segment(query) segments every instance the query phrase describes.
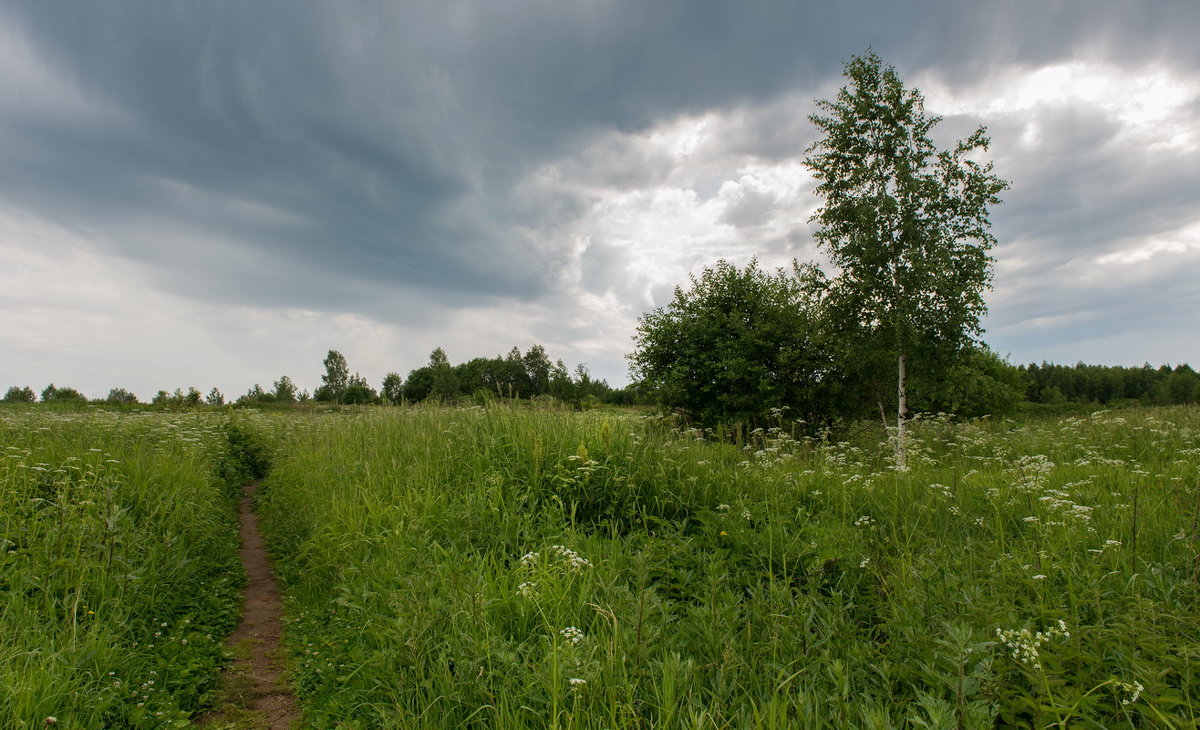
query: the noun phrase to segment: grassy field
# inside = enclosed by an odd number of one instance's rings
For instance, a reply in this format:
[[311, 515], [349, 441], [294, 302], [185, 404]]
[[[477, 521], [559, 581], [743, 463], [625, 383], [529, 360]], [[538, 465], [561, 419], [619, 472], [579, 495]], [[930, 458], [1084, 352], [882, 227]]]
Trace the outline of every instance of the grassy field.
[[260, 505], [287, 587], [295, 681], [313, 727], [674, 728], [1098, 726], [1194, 727], [1200, 714], [1200, 592], [1197, 585], [1200, 413], [1196, 408], [1112, 412], [1037, 421], [917, 422], [907, 473], [891, 469], [888, 445], [864, 435], [851, 443], [791, 438], [785, 422], [740, 448], [622, 414], [545, 413], [499, 409], [379, 410], [298, 420], [280, 447]]
[[28, 407], [0, 409], [0, 727], [135, 728], [185, 727], [200, 704], [222, 659], [221, 640], [236, 621], [239, 573], [230, 489], [246, 479], [248, 471], [231, 448], [228, 418], [210, 414], [113, 413]]
[[55, 411], [32, 407], [0, 411], [0, 727], [145, 727], [184, 726], [206, 695], [237, 605], [233, 489], [264, 465], [252, 457], [265, 445], [273, 463], [257, 501], [285, 588], [292, 676], [311, 728], [445, 728], [1195, 727], [1200, 719], [1200, 409], [1111, 410], [1090, 415], [953, 423], [936, 417], [915, 422], [907, 473], [892, 469], [889, 445], [865, 430], [844, 440], [794, 438], [786, 420], [736, 446], [630, 414], [494, 408], [388, 408], [260, 414]]

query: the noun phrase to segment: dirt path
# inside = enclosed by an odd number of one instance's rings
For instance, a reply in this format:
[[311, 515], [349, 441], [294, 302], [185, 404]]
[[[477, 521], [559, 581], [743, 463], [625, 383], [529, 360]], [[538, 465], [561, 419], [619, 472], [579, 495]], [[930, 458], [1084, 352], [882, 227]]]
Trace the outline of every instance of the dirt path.
[[251, 504], [251, 496], [258, 486], [257, 482], [247, 486], [240, 505], [241, 556], [247, 577], [247, 584], [243, 592], [243, 614], [240, 624], [226, 642], [226, 647], [236, 655], [235, 662], [222, 673], [215, 710], [199, 716], [196, 721], [197, 726], [213, 728], [236, 728], [240, 730], [290, 730], [300, 718], [295, 698], [283, 680], [283, 650], [281, 645], [282, 609], [279, 592]]

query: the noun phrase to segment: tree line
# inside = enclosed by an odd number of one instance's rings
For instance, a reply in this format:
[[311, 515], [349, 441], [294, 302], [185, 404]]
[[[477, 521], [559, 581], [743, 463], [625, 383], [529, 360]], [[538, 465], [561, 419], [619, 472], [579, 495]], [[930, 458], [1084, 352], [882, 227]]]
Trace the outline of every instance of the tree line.
[[1025, 386], [1025, 400], [1033, 403], [1056, 404], [1071, 402], [1105, 405], [1137, 404], [1148, 405], [1172, 405], [1200, 403], [1200, 375], [1189, 364], [1163, 365], [1155, 368], [1147, 363], [1139, 367], [1089, 365], [1079, 362], [1072, 366], [1044, 362], [1019, 367]]
[[[580, 408], [601, 403], [631, 404], [636, 400], [637, 387], [613, 388], [603, 379], [593, 378], [585, 365], [579, 364], [569, 371], [562, 359], [552, 361], [542, 345], [534, 344], [523, 353], [515, 346], [504, 356], [478, 357], [454, 366], [440, 346], [431, 353], [428, 363], [412, 370], [403, 378], [396, 372], [388, 372], [376, 390], [359, 372], [352, 373], [344, 354], [330, 349], [324, 360], [320, 386], [311, 393], [298, 387], [289, 376], [283, 375], [268, 388], [256, 383], [244, 394], [233, 400], [231, 404], [245, 406], [279, 404], [284, 405], [314, 402], [350, 405], [395, 405], [424, 402], [453, 403], [468, 400], [480, 402], [496, 399], [552, 399]], [[137, 396], [124, 388], [112, 388], [105, 397], [91, 400], [74, 388], [50, 384], [40, 393], [40, 401], [46, 403], [73, 403], [138, 404]], [[149, 401], [152, 405], [170, 407], [222, 406], [227, 402], [220, 389], [213, 388], [206, 395], [194, 387], [172, 391], [161, 390]], [[34, 403], [39, 401], [39, 395], [29, 386], [11, 386], [4, 395], [4, 402]]]
[[451, 402], [466, 398], [482, 401], [494, 399], [535, 399], [548, 397], [579, 407], [600, 402], [617, 403], [629, 400], [624, 390], [611, 388], [605, 380], [593, 378], [585, 365], [580, 364], [570, 371], [561, 359], [552, 361], [542, 345], [534, 344], [524, 354], [515, 346], [505, 356], [477, 357], [456, 365], [451, 363], [444, 350], [439, 347], [432, 351], [426, 364], [410, 371], [405, 378], [392, 371], [385, 376], [378, 392], [370, 387], [360, 374], [351, 375], [344, 356], [336, 350], [330, 350], [326, 358], [322, 384], [314, 393], [314, 399], [321, 402], [401, 404], [426, 401]]

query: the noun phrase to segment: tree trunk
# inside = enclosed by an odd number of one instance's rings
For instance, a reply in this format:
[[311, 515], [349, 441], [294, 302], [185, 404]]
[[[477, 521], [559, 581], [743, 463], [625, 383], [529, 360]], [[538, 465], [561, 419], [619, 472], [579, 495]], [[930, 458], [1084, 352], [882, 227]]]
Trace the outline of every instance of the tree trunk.
[[907, 408], [906, 369], [906, 357], [902, 352], [898, 358], [898, 402], [896, 448], [896, 464], [899, 471], [907, 471], [905, 447], [905, 423]]

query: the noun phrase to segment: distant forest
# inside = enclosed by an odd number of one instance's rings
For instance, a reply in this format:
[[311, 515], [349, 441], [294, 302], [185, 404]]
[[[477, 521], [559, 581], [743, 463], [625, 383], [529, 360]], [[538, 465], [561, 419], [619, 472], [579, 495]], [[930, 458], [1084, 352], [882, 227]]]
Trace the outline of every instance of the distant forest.
[[[548, 399], [581, 408], [599, 405], [654, 405], [659, 401], [652, 390], [637, 382], [621, 388], [611, 387], [605, 380], [593, 378], [584, 364], [569, 370], [561, 359], [552, 361], [542, 345], [533, 345], [524, 353], [514, 346], [506, 356], [478, 357], [456, 365], [450, 363], [441, 347], [433, 351], [428, 363], [410, 371], [406, 378], [390, 372], [377, 390], [358, 374], [350, 374], [344, 357], [336, 351], [329, 351], [321, 386], [311, 394], [296, 387], [290, 377], [283, 376], [268, 389], [257, 384], [231, 403], [241, 406], [314, 402], [353, 404], [403, 404], [434, 400], [447, 403], [482, 402], [495, 399]], [[1009, 374], [995, 379], [1024, 385], [1023, 393], [1010, 406], [1023, 402], [1051, 406], [1071, 403], [1111, 406], [1200, 404], [1200, 375], [1189, 364], [1136, 367], [1046, 363], [1016, 366], [1000, 361]], [[75, 388], [49, 385], [39, 393], [27, 386], [8, 387], [3, 402], [32, 402], [139, 404], [137, 396], [124, 388], [114, 388], [104, 397], [89, 399]], [[170, 392], [161, 389], [150, 402], [155, 405], [178, 406], [226, 405], [226, 397], [215, 387], [206, 395], [194, 387]], [[962, 415], [978, 415], [969, 409]]]
[[1072, 366], [1060, 365], [1044, 362], [1040, 365], [1032, 364], [1019, 368], [1026, 383], [1025, 401], [1036, 403], [1055, 404], [1070, 402], [1105, 405], [1162, 405], [1200, 403], [1200, 375], [1185, 363], [1173, 368], [1164, 364], [1156, 369], [1147, 364], [1137, 367], [1087, 365], [1082, 362]]

